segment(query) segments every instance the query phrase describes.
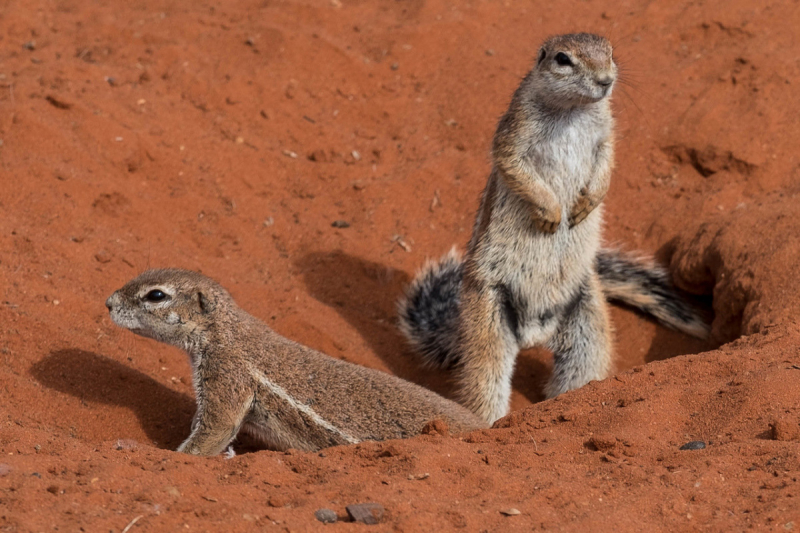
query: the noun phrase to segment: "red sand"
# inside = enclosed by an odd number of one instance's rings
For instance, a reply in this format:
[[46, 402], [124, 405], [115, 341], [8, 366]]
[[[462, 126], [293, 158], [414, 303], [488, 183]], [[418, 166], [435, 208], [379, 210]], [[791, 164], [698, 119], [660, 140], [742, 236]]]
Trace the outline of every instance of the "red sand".
[[[681, 531], [791, 530], [800, 527], [800, 375], [798, 197], [800, 193], [797, 2], [770, 2], [465, 2], [456, 7], [443, 0], [165, 2], [9, 1], [0, 9], [0, 339], [0, 531], [121, 531], [139, 516], [129, 531], [319, 531], [314, 510], [328, 506], [344, 518], [347, 504], [374, 500], [387, 508], [379, 531], [508, 530]], [[524, 353], [518, 361], [512, 414], [489, 430], [461, 437], [432, 436], [330, 449], [321, 454], [246, 452], [231, 460], [197, 458], [171, 452], [187, 435], [194, 406], [188, 365], [183, 353], [113, 327], [102, 303], [111, 292], [149, 265], [199, 269], [229, 288], [240, 304], [279, 332], [331, 355], [400, 375], [446, 393], [445, 376], [422, 372], [394, 328], [394, 305], [404, 285], [424, 259], [466, 242], [489, 167], [488, 150], [494, 126], [544, 36], [577, 30], [607, 34], [614, 42], [625, 75], [614, 94], [619, 136], [616, 172], [607, 203], [607, 241], [669, 261], [681, 286], [714, 297], [714, 342], [695, 342], [625, 310], [614, 309], [618, 375], [550, 401], [539, 402], [550, 363], [546, 353]], [[705, 450], [679, 451], [691, 439], [707, 442]], [[337, 524], [328, 528], [353, 531], [367, 526]]]

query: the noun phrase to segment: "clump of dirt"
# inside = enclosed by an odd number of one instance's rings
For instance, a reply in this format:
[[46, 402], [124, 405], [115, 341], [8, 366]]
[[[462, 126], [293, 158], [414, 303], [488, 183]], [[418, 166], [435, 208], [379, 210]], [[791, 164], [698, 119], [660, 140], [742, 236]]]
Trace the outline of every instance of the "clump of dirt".
[[718, 340], [729, 341], [742, 335], [767, 334], [769, 329], [785, 323], [795, 324], [800, 310], [800, 298], [797, 293], [800, 270], [797, 247], [791, 236], [799, 234], [800, 226], [798, 219], [797, 194], [777, 193], [739, 204], [731, 213], [701, 223], [698, 229], [686, 232], [678, 238], [677, 252], [672, 258], [672, 267], [677, 283], [690, 290], [713, 293], [715, 319], [712, 333]]
[[[382, 506], [381, 525], [399, 531], [482, 530], [790, 530], [800, 524], [798, 505], [800, 410], [798, 198], [800, 183], [796, 86], [800, 81], [795, 8], [780, 3], [755, 10], [752, 3], [568, 2], [555, 11], [524, 3], [408, 1], [102, 3], [68, 0], [52, 3], [9, 2], [0, 17], [0, 388], [0, 530], [318, 530], [316, 511], [347, 521], [349, 505], [374, 502]], [[479, 195], [489, 171], [487, 153], [497, 119], [546, 35], [579, 30], [609, 35], [623, 73], [614, 95], [618, 126], [617, 163], [606, 211], [608, 242], [649, 253], [669, 265], [680, 287], [713, 300], [713, 338], [707, 342], [685, 338], [624, 309], [613, 309], [618, 373], [550, 401], [542, 401], [541, 387], [550, 370], [549, 354], [535, 350], [521, 355], [514, 378], [513, 412], [490, 429], [460, 436], [435, 423], [419, 438], [328, 449], [318, 454], [240, 450], [234, 459], [192, 457], [172, 452], [188, 434], [194, 407], [190, 373], [184, 354], [113, 327], [103, 304], [110, 293], [146, 267], [173, 266], [199, 270], [222, 282], [242, 306], [283, 334], [339, 358], [387, 371], [448, 394], [447, 376], [422, 370], [395, 328], [395, 303], [416, 267], [468, 239]]]

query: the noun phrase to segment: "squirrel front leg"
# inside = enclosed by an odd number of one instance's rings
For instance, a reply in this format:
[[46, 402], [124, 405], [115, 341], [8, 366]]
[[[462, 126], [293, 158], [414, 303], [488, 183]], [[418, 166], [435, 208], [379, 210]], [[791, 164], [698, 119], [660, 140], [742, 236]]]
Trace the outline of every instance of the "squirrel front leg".
[[531, 165], [520, 158], [513, 159], [495, 156], [495, 162], [496, 166], [511, 191], [520, 196], [530, 205], [530, 210], [534, 225], [541, 231], [548, 233], [554, 233], [561, 222], [562, 216], [562, 211], [554, 192], [538, 175]]
[[608, 191], [610, 184], [613, 156], [613, 144], [609, 139], [599, 144], [597, 148], [595, 167], [595, 171], [587, 186], [580, 190], [580, 194], [570, 210], [569, 221], [569, 227], [572, 228], [580, 223], [602, 202]]
[[198, 394], [198, 408], [193, 421], [191, 434], [180, 446], [176, 451], [193, 455], [210, 456], [217, 455], [223, 451], [237, 435], [244, 419], [251, 407], [252, 398], [248, 399], [243, 395], [237, 398], [232, 398], [230, 394], [222, 402], [217, 395]]

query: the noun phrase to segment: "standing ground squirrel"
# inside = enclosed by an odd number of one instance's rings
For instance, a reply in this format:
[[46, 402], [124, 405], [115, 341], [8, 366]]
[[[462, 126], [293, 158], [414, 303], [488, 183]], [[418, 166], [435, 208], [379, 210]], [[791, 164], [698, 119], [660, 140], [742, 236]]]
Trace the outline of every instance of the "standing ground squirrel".
[[545, 391], [548, 398], [608, 375], [611, 367], [611, 331], [605, 298], [620, 300], [656, 317], [667, 325], [701, 338], [707, 336], [708, 327], [700, 313], [670, 284], [666, 271], [648, 262], [616, 251], [600, 249], [602, 203], [609, 186], [613, 160], [613, 121], [609, 98], [618, 72], [609, 41], [593, 34], [575, 34], [552, 37], [541, 46], [535, 66], [522, 81], [498, 126], [492, 146], [493, 168], [485, 188], [465, 258], [453, 252], [422, 269], [399, 304], [401, 329], [429, 365], [454, 370], [460, 402], [489, 423], [507, 414], [514, 363], [520, 349], [544, 345], [554, 353], [554, 370]]
[[421, 387], [385, 373], [332, 358], [280, 336], [259, 320], [238, 307], [228, 292], [213, 280], [194, 272], [176, 269], [148, 270], [108, 297], [106, 304], [115, 323], [136, 333], [183, 349], [189, 354], [197, 403], [191, 434], [177, 450], [198, 455], [216, 455], [225, 449], [242, 429], [268, 447], [277, 450], [295, 449], [311, 451], [330, 446], [376, 440], [410, 437], [420, 433], [425, 424], [436, 419], [444, 420], [452, 432], [463, 432], [488, 425], [463, 407]]

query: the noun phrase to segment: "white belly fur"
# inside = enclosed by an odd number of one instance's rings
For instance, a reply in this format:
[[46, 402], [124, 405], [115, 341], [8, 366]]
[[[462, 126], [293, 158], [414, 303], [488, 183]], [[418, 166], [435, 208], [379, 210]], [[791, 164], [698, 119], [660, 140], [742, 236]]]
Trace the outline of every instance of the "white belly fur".
[[568, 216], [573, 200], [562, 206], [562, 221], [554, 234], [546, 234], [535, 228], [531, 221], [531, 207], [501, 184], [485, 235], [478, 244], [475, 255], [481, 272], [487, 276], [486, 282], [490, 285], [503, 284], [517, 297], [525, 302], [520, 320], [519, 341], [524, 348], [545, 342], [555, 331], [558, 320], [540, 321], [539, 316], [562, 309], [574, 296], [593, 270], [595, 257], [599, 248], [602, 225], [602, 204], [577, 226], [569, 228]]

